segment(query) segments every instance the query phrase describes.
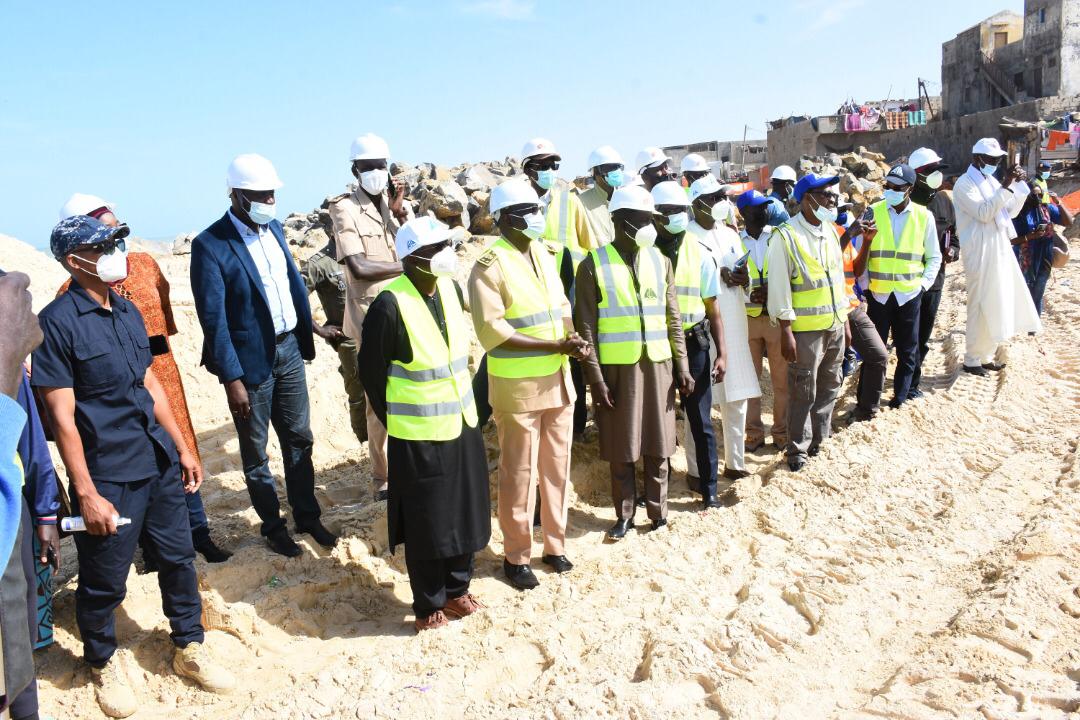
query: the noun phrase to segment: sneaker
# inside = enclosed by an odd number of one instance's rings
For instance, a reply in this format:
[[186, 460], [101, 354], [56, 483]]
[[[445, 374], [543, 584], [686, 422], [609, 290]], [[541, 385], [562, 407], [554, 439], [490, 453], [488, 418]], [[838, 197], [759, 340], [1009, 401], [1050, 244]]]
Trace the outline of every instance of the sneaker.
[[113, 718], [125, 718], [130, 716], [138, 710], [138, 703], [129, 679], [119, 659], [114, 655], [103, 668], [92, 668], [92, 673], [96, 698], [102, 712], [106, 715]]
[[177, 675], [193, 680], [205, 690], [212, 693], [223, 694], [231, 692], [236, 686], [235, 677], [225, 668], [214, 663], [204, 645], [198, 642], [193, 642], [185, 647], [176, 649], [173, 660], [173, 668]]

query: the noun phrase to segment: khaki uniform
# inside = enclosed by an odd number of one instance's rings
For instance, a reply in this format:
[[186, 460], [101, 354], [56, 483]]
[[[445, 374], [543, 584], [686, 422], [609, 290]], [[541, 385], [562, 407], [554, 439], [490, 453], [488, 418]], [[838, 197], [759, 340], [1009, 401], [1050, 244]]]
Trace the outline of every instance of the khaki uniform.
[[[347, 256], [360, 255], [375, 262], [394, 262], [398, 260], [394, 240], [399, 224], [389, 211], [386, 194], [381, 207], [377, 207], [361, 189], [338, 196], [329, 201], [329, 210], [335, 237], [338, 262], [343, 264]], [[357, 279], [346, 269], [346, 303], [342, 330], [355, 344], [359, 352], [361, 332], [364, 318], [371, 302], [392, 279], [375, 282]], [[367, 434], [372, 465], [372, 476], [377, 486], [385, 484], [387, 477], [387, 432], [367, 402], [366, 411]]]
[[[544, 377], [507, 378], [488, 375], [490, 402], [497, 427], [500, 452], [499, 469], [498, 517], [504, 538], [504, 550], [507, 561], [516, 565], [528, 564], [531, 556], [533, 519], [537, 484], [541, 495], [541, 520], [545, 555], [563, 555], [567, 518], [573, 407], [576, 397], [567, 362], [563, 362], [561, 370]], [[478, 339], [487, 352], [501, 345], [516, 332], [504, 316], [514, 301], [514, 292], [525, 289], [511, 287], [495, 254], [490, 251], [480, 257], [474, 267], [469, 280], [470, 307]], [[550, 278], [549, 290], [561, 296], [563, 317], [571, 318], [570, 304], [557, 277]], [[551, 252], [543, 243], [533, 243], [532, 252]]]
[[598, 248], [611, 242], [614, 238], [614, 228], [608, 208], [608, 199], [605, 193], [597, 184], [578, 195], [588, 225], [591, 247]]

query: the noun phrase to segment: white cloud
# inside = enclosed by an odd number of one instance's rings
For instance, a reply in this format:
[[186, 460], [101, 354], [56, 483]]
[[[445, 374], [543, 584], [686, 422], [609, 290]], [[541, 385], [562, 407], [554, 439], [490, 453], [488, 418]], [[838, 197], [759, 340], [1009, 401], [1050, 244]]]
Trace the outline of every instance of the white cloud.
[[461, 10], [467, 13], [488, 16], [499, 19], [521, 21], [532, 19], [535, 7], [535, 0], [477, 0], [462, 5]]
[[808, 25], [807, 30], [812, 33], [842, 23], [847, 17], [850, 12], [864, 5], [866, 0], [806, 0], [798, 5], [799, 9], [816, 18]]

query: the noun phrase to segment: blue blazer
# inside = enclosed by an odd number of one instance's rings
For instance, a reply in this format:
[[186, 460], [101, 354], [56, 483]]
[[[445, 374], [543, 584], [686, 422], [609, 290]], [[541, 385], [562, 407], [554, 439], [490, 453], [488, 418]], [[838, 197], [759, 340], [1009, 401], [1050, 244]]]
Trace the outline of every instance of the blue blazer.
[[[275, 356], [275, 330], [259, 274], [249, 252], [227, 213], [193, 240], [190, 268], [190, 279], [197, 313], [204, 335], [202, 364], [223, 383], [241, 378], [246, 385], [259, 385], [270, 376]], [[296, 309], [297, 323], [294, 330], [302, 356], [307, 361], [315, 358], [311, 313], [306, 287], [288, 249], [280, 223], [274, 220], [268, 225], [285, 254], [292, 298]]]

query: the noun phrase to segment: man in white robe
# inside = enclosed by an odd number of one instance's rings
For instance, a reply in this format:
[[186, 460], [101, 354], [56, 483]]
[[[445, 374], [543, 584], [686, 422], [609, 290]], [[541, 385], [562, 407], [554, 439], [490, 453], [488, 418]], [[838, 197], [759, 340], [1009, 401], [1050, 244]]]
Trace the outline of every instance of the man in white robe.
[[998, 347], [1014, 335], [1041, 330], [1041, 324], [1012, 249], [1011, 241], [1016, 235], [1012, 220], [1020, 211], [1030, 191], [1025, 171], [1017, 164], [1004, 171], [1004, 186], [992, 175], [1006, 153], [995, 138], [983, 138], [973, 146], [973, 160], [966, 173], [956, 181], [953, 193], [957, 229], [968, 294], [964, 372], [984, 376], [990, 371], [1000, 371], [1005, 365], [994, 360]]

